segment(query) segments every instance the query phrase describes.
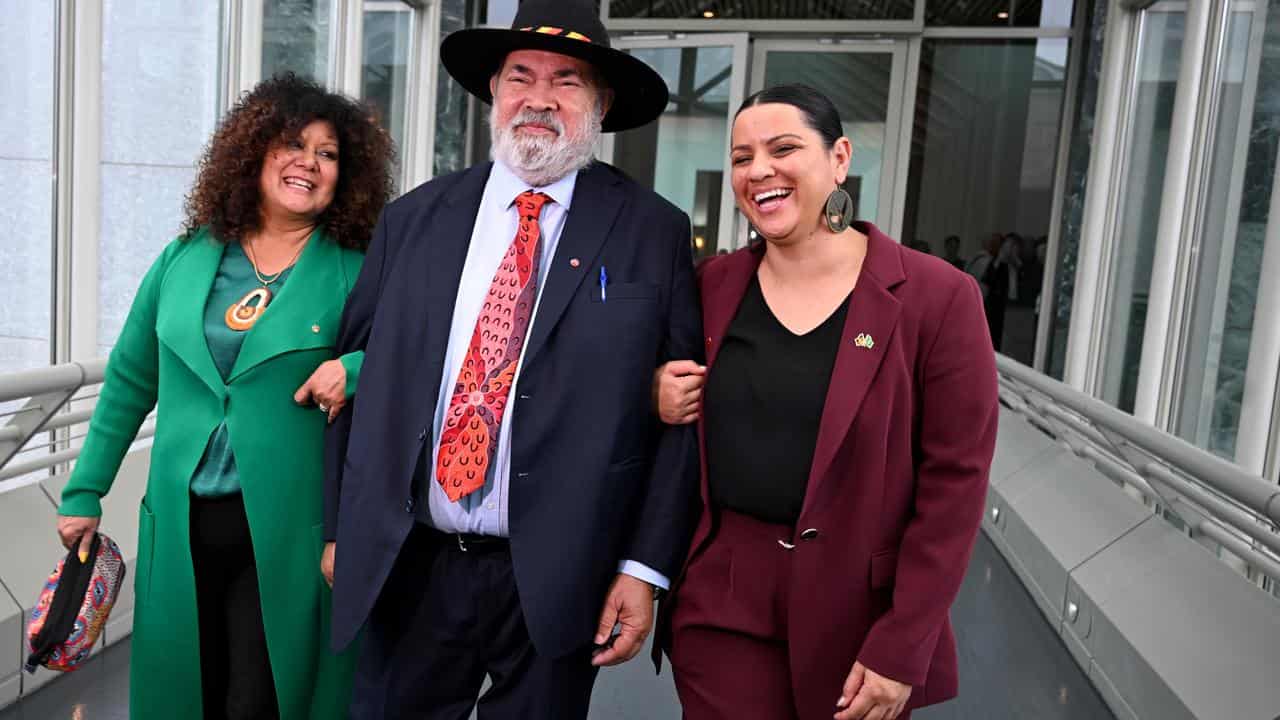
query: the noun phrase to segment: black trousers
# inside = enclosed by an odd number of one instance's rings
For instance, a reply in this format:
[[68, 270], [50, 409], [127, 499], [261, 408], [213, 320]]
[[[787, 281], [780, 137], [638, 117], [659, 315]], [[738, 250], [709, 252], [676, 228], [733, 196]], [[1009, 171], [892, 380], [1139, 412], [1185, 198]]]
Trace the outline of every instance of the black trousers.
[[197, 594], [204, 720], [274, 720], [279, 717], [278, 706], [267, 648], [251, 537], [242, 497], [238, 495], [209, 499], [191, 496], [191, 547]]
[[[371, 615], [357, 672], [351, 716], [356, 720], [467, 720], [475, 707], [481, 720], [585, 720], [597, 669], [590, 664], [592, 646], [555, 660], [538, 655], [531, 642], [522, 614], [509, 551], [505, 544], [473, 546], [463, 552], [454, 536], [442, 534], [420, 523], [410, 532]], [[478, 697], [486, 675], [492, 684], [482, 697]]]

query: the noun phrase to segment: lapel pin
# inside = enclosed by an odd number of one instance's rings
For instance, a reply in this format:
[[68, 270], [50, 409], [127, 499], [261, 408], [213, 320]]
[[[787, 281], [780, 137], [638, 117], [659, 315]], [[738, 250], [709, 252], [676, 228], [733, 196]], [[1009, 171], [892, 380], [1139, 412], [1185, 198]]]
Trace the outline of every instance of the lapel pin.
[[860, 333], [853, 341], [855, 346], [864, 349], [872, 349], [874, 346], [874, 341], [871, 335], [864, 333]]
[[314, 333], [318, 334], [319, 333], [321, 328], [318, 324], [313, 324], [311, 327], [311, 331]]
[[571, 258], [569, 263], [572, 268], [578, 268], [582, 262], [577, 258]]

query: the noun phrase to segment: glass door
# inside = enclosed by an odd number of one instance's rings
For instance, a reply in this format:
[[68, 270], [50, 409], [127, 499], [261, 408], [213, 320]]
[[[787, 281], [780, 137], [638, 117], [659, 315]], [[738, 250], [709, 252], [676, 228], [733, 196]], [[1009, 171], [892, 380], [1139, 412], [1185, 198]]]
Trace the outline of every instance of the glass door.
[[907, 46], [905, 41], [874, 40], [833, 43], [804, 40], [761, 41], [754, 42], [751, 93], [776, 84], [805, 83], [826, 94], [837, 107], [845, 132], [853, 144], [852, 162], [845, 187], [854, 199], [857, 218], [872, 221], [895, 237], [900, 227], [902, 212], [894, 202], [898, 181], [900, 140], [902, 136], [904, 85]]
[[619, 38], [614, 46], [641, 58], [663, 76], [670, 94], [669, 105], [657, 121], [637, 129], [605, 135], [601, 156], [685, 211], [692, 218], [694, 255], [698, 259], [733, 249], [734, 198], [730, 185], [728, 141], [732, 115], [743, 100], [746, 80], [747, 34], [707, 34], [684, 38]]

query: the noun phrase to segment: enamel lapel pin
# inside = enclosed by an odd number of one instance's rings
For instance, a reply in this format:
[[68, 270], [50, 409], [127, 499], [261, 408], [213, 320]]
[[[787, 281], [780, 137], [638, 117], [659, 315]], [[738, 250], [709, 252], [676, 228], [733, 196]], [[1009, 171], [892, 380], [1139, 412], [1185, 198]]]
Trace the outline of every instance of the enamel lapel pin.
[[874, 346], [874, 341], [871, 335], [865, 333], [861, 333], [855, 337], [853, 341], [856, 347], [867, 349], [872, 349]]

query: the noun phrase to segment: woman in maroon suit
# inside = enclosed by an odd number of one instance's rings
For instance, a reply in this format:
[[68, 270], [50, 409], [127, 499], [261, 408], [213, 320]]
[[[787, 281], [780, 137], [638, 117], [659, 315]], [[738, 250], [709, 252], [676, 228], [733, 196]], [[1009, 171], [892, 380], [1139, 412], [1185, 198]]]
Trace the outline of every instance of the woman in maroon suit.
[[769, 88], [745, 100], [732, 129], [732, 184], [739, 207], [764, 242], [708, 261], [699, 268], [708, 366], [675, 362], [658, 371], [658, 408], [666, 422], [700, 422], [703, 511], [680, 582], [665, 610], [663, 636], [687, 720], [716, 718], [890, 720], [957, 694], [956, 653], [948, 612], [961, 583], [980, 521], [997, 423], [996, 372], [979, 289], [973, 279], [938, 258], [903, 248], [870, 223], [852, 222], [853, 202], [841, 187], [849, 168], [851, 149], [832, 102], [813, 89], [794, 85]]

